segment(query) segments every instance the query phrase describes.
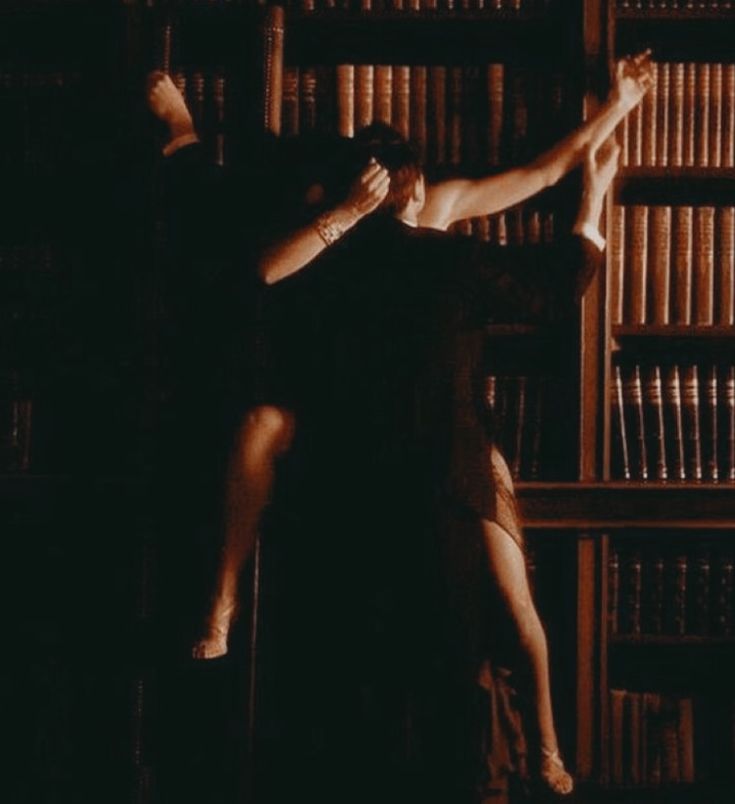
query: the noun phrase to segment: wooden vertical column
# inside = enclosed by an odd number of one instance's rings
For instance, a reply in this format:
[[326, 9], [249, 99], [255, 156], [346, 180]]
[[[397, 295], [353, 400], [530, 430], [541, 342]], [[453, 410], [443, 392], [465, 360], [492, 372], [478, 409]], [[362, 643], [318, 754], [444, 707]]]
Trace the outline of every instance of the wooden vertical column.
[[[600, 611], [600, 567], [597, 534], [588, 532], [579, 534], [577, 548], [577, 710], [576, 774], [580, 780], [595, 778], [599, 768], [599, 705], [600, 644], [599, 637]], [[607, 426], [605, 412], [607, 320], [606, 307], [606, 270], [595, 277], [582, 301], [580, 328], [580, 386], [579, 481], [586, 482], [600, 480], [603, 472]], [[585, 120], [597, 107], [607, 66], [606, 60], [608, 23], [608, 0], [584, 0], [582, 7], [582, 21], [585, 78], [584, 113]]]

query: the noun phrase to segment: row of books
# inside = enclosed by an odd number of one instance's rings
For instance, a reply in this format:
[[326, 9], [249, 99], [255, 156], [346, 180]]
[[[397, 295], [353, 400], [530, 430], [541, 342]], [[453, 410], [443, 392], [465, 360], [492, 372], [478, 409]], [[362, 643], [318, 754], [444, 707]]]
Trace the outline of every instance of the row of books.
[[225, 73], [221, 71], [207, 72], [199, 70], [191, 71], [178, 70], [171, 75], [173, 82], [185, 98], [196, 129], [202, 138], [205, 145], [210, 147], [214, 163], [221, 166], [225, 164], [226, 152], [225, 110], [232, 105], [227, 90], [228, 85]]
[[735, 598], [733, 583], [735, 552], [732, 543], [722, 540], [710, 543], [698, 538], [703, 544], [679, 544], [671, 542], [647, 542], [645, 547], [621, 543], [611, 545], [608, 562], [608, 625], [611, 635], [735, 636], [733, 625]]
[[336, 132], [344, 136], [353, 136], [356, 130], [376, 120], [390, 124], [417, 145], [425, 162], [432, 165], [494, 166], [525, 159], [539, 152], [562, 132], [566, 99], [560, 74], [553, 71], [540, 73], [521, 67], [493, 63], [482, 66], [388, 65], [287, 66], [284, 70], [282, 120], [283, 134], [292, 135], [314, 130]]
[[655, 65], [656, 81], [643, 100], [622, 122], [620, 134], [621, 148], [621, 161], [624, 166], [729, 168], [735, 166], [735, 63], [672, 63], [662, 62]]
[[485, 378], [485, 401], [490, 427], [496, 443], [502, 451], [514, 480], [522, 479], [535, 480], [545, 475], [544, 456], [552, 451], [545, 448], [549, 434], [541, 425], [547, 420], [556, 399], [553, 380], [539, 376], [505, 376], [491, 375]]
[[[172, 7], [223, 6], [245, 6], [280, 5], [288, 9], [308, 13], [326, 11], [352, 11], [365, 13], [398, 12], [435, 12], [439, 11], [472, 12], [524, 12], [545, 10], [554, 4], [555, 0], [162, 0], [157, 4]], [[152, 5], [151, 0], [145, 0], [147, 5]]]
[[613, 207], [610, 227], [611, 257], [610, 311], [612, 324], [735, 324], [735, 207], [689, 206], [676, 207], [632, 205]]
[[685, 482], [708, 481], [735, 482], [735, 365], [714, 363], [671, 365], [636, 365], [614, 365], [611, 385], [612, 431], [613, 435], [612, 464], [614, 477], [625, 479]]
[[611, 689], [609, 698], [610, 710], [610, 781], [617, 786], [655, 786], [682, 783], [693, 783], [697, 777], [695, 762], [695, 708], [693, 698], [668, 696], [655, 692], [636, 692], [620, 689]]
[[513, 245], [535, 245], [553, 242], [555, 217], [553, 212], [546, 210], [542, 211], [524, 206], [520, 206], [488, 216], [460, 221], [451, 228], [455, 234], [473, 237], [478, 240], [500, 246]]
[[617, 9], [626, 10], [632, 9], [636, 10], [665, 11], [699, 11], [706, 10], [717, 11], [735, 9], [735, 5], [732, 0], [617, 0]]

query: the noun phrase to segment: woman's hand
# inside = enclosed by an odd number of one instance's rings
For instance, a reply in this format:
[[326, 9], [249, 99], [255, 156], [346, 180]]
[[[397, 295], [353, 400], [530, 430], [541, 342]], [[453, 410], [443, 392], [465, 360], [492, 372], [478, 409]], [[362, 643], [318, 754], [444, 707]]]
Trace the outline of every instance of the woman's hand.
[[651, 60], [651, 53], [650, 49], [636, 55], [623, 58], [617, 62], [614, 80], [610, 95], [611, 99], [620, 104], [629, 110], [635, 107], [654, 83], [654, 66]]
[[343, 206], [351, 210], [360, 218], [375, 210], [385, 198], [388, 192], [390, 181], [388, 170], [372, 158], [367, 166], [353, 184]]

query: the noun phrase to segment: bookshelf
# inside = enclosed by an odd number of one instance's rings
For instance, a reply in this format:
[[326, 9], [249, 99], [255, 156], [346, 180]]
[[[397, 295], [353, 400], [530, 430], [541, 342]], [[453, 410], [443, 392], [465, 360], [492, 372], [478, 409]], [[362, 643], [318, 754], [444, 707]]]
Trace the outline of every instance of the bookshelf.
[[[17, 202], [0, 224], [0, 277], [5, 337], [0, 339], [2, 422], [0, 497], [16, 508], [2, 519], [16, 539], [42, 539], [46, 579], [56, 564], [71, 571], [75, 558], [95, 551], [96, 525], [86, 507], [104, 524], [122, 503], [133, 512], [113, 529], [126, 557], [113, 584], [119, 590], [133, 577], [137, 593], [115, 615], [135, 658], [111, 683], [131, 735], [126, 762], [99, 771], [123, 780], [119, 801], [156, 802], [157, 750], [148, 718], [156, 694], [154, 571], [161, 547], [150, 478], [150, 432], [159, 425], [167, 372], [162, 337], [168, 315], [161, 269], [160, 209], [150, 132], [137, 109], [142, 77], [153, 66], [169, 69], [188, 95], [215, 163], [237, 167], [255, 130], [297, 133], [312, 112], [326, 131], [338, 128], [336, 93], [322, 111], [323, 88], [336, 84], [336, 65], [349, 65], [372, 81], [372, 114], [378, 106], [379, 67], [391, 67], [391, 115], [399, 79], [423, 87], [422, 126], [411, 123], [417, 95], [410, 97], [407, 134], [424, 133], [429, 172], [440, 178], [460, 169], [480, 174], [519, 162], [577, 124], [595, 101], [612, 57], [652, 46], [657, 60], [670, 64], [732, 63], [735, 10], [725, 3], [645, 6], [605, 0], [473, 4], [364, 4], [288, 3], [284, 15], [244, 2], [7, 3], [0, 17], [0, 95], [28, 129], [3, 127], [0, 160]], [[517, 461], [518, 495], [539, 567], [540, 601], [550, 632], [564, 753], [581, 783], [581, 800], [714, 801], [732, 776], [731, 739], [716, 742], [727, 730], [726, 715], [711, 712], [714, 699], [732, 708], [733, 694], [722, 689], [735, 664], [735, 637], [723, 634], [612, 634], [609, 623], [611, 554], [620, 549], [659, 550], [667, 562], [673, 544], [694, 563], [700, 544], [735, 544], [735, 494], [720, 428], [718, 482], [703, 469], [701, 480], [623, 479], [617, 469], [614, 405], [616, 367], [626, 379], [635, 365], [667, 371], [671, 365], [717, 367], [718, 428], [730, 411], [724, 379], [734, 362], [735, 327], [713, 310], [711, 324], [683, 321], [670, 314], [668, 322], [613, 317], [617, 270], [623, 270], [623, 301], [632, 255], [616, 248], [611, 223], [616, 208], [719, 209], [735, 205], [735, 168], [723, 151], [719, 166], [628, 164], [621, 169], [608, 204], [608, 268], [586, 294], [578, 321], [487, 324], [492, 350], [487, 369], [510, 422], [507, 450], [534, 441], [529, 415], [537, 379], [556, 389], [541, 421], [554, 421], [553, 466], [533, 470], [533, 461]], [[612, 766], [622, 732], [614, 734], [611, 689], [626, 721], [651, 693], [694, 709], [695, 779], [656, 783]], [[553, 211], [558, 232], [574, 206], [574, 180], [527, 208], [465, 227], [462, 233], [502, 243], [546, 238], [543, 221]], [[101, 226], [91, 245], [77, 239], [76, 208], [58, 191], [59, 179], [97, 191], [126, 226], [111, 226], [101, 206], [88, 220]], [[93, 174], [107, 175], [127, 137], [135, 144], [134, 185], [115, 203]], [[217, 683], [235, 690], [237, 679], [217, 669], [179, 680], [181, 699], [196, 689], [215, 703]], [[495, 121], [491, 156], [477, 144], [486, 121], [474, 119], [468, 99], [492, 109], [491, 93], [503, 97], [503, 115]], [[43, 517], [25, 527], [43, 505], [64, 524], [66, 546], [61, 561], [50, 540], [51, 524]], [[62, 112], [103, 108], [105, 138], [89, 136], [89, 119]], [[60, 141], [24, 133], [44, 130], [57, 119], [70, 123]], [[55, 660], [66, 662], [57, 626], [44, 624], [38, 629], [37, 663], [45, 633], [57, 627]], [[696, 757], [711, 746], [714, 758], [703, 779], [696, 776]], [[558, 570], [570, 588], [556, 601], [550, 579]], [[722, 235], [715, 235], [712, 282], [719, 276]], [[282, 60], [262, 61], [285, 37]], [[239, 736], [223, 755], [241, 757], [244, 749]], [[708, 404], [702, 374], [699, 378], [699, 412]], [[530, 137], [540, 119], [551, 120], [539, 138]], [[121, 254], [111, 256], [107, 238], [123, 243]], [[85, 342], [90, 331], [104, 334], [94, 348]], [[431, 98], [441, 91], [446, 105], [440, 114]], [[198, 745], [196, 761], [203, 767], [208, 748]], [[664, 106], [673, 123], [674, 90]], [[226, 798], [241, 782], [226, 778]], [[70, 337], [65, 322], [81, 313]], [[69, 534], [83, 521], [81, 542]], [[180, 712], [181, 735], [192, 734]], [[71, 32], [76, 49], [57, 33]], [[31, 423], [22, 424], [31, 398]], [[724, 93], [715, 109], [729, 109]], [[105, 656], [120, 659], [109, 644]]]

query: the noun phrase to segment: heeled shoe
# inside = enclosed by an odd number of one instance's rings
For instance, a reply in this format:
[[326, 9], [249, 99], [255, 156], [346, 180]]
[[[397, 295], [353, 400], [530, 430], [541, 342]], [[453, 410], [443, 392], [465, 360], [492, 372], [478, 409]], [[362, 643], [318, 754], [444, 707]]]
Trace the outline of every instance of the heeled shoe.
[[203, 636], [192, 646], [192, 657], [198, 660], [220, 658], [228, 653], [228, 638], [230, 629], [237, 617], [239, 610], [237, 603], [231, 603], [215, 614], [211, 614], [206, 622]]
[[557, 795], [568, 795], [574, 790], [574, 782], [572, 777], [566, 770], [560, 755], [558, 749], [552, 750], [542, 748], [539, 772], [540, 777], [544, 785], [552, 792]]

